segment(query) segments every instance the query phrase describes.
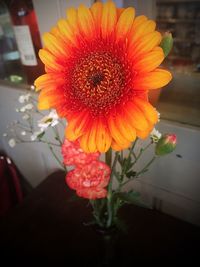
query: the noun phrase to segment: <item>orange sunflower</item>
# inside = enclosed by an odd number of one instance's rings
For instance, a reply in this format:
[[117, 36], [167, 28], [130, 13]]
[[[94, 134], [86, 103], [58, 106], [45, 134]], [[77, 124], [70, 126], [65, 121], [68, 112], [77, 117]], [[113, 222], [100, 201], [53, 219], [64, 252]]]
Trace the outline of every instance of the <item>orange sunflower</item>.
[[51, 29], [50, 33], [45, 33], [43, 37], [44, 43], [44, 48], [40, 50], [39, 55], [45, 66], [46, 73], [38, 78], [35, 82], [36, 89], [40, 91], [38, 109], [44, 109], [55, 108], [60, 116], [67, 119], [66, 136], [69, 141], [79, 140], [81, 148], [86, 152], [105, 152], [111, 147], [115, 150], [121, 150], [127, 148], [136, 137], [146, 138], [158, 120], [157, 110], [148, 102], [148, 90], [157, 89], [166, 85], [171, 79], [171, 73], [158, 67], [164, 59], [164, 53], [159, 45], [161, 41], [161, 34], [155, 30], [156, 25], [154, 21], [148, 19], [144, 15], [135, 17], [135, 10], [131, 7], [125, 9], [116, 7], [112, 0], [103, 4], [99, 2], [93, 4], [90, 9], [81, 4], [77, 9], [73, 8], [67, 9], [67, 18], [59, 20], [56, 26]]

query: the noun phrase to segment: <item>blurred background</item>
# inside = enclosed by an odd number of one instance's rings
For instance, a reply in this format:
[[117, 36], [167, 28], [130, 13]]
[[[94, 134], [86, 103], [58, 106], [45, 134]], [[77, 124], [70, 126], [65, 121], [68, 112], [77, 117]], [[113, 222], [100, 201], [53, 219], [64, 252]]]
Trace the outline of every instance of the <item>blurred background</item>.
[[[160, 132], [168, 132], [177, 134], [178, 144], [175, 153], [159, 159], [145, 176], [133, 185], [141, 192], [144, 200], [150, 203], [156, 209], [200, 226], [200, 127], [200, 6], [200, 1], [190, 0], [115, 0], [118, 7], [135, 6], [137, 15], [144, 14], [157, 22], [157, 29], [163, 33], [167, 31], [172, 33], [174, 40], [173, 50], [162, 65], [167, 68], [173, 73], [173, 81], [163, 89], [153, 90], [150, 95], [150, 100], [161, 114], [161, 120], [157, 127]], [[0, 150], [12, 158], [30, 189], [34, 188], [44, 180], [48, 174], [59, 168], [58, 164], [54, 161], [48, 149], [40, 144], [23, 143], [11, 148], [4, 136], [9, 123], [19, 119], [19, 115], [16, 111], [19, 94], [28, 94], [33, 88], [33, 82], [44, 70], [37, 53], [42, 46], [41, 35], [55, 25], [58, 19], [65, 16], [65, 8], [72, 6], [78, 6], [81, 2], [89, 6], [94, 2], [90, 0], [11, 0], [0, 0], [0, 133]]]

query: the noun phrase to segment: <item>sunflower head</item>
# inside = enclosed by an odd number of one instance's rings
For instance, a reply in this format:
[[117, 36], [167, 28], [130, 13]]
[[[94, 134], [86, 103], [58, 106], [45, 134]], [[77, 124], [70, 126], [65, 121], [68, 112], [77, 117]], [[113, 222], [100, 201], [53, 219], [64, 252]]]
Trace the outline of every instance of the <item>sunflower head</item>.
[[60, 116], [67, 119], [66, 136], [69, 141], [79, 140], [82, 149], [86, 152], [105, 152], [111, 147], [116, 150], [126, 149], [137, 137], [146, 138], [152, 130], [158, 119], [157, 110], [148, 102], [148, 91], [165, 86], [171, 79], [171, 73], [159, 67], [164, 59], [164, 54], [160, 44], [162, 38], [160, 33], [155, 30], [156, 24], [145, 16], [135, 17], [135, 8], [117, 8], [111, 0], [103, 4], [98, 1], [89, 8], [81, 4], [77, 9], [73, 8], [67, 9], [67, 18], [59, 20], [56, 26], [43, 36], [44, 48], [40, 50], [39, 55], [45, 66], [46, 73], [38, 78], [35, 82], [36, 89], [40, 91], [38, 109], [55, 108]]

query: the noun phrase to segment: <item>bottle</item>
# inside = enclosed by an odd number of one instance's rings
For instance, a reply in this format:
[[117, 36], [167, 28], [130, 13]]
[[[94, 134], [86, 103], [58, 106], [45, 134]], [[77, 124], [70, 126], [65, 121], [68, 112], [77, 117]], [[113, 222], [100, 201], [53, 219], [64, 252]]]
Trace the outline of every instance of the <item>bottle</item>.
[[11, 22], [8, 9], [4, 2], [1, 1], [0, 4], [0, 79], [19, 83], [20, 82], [24, 82], [24, 78], [21, 64], [20, 60], [20, 56], [15, 39], [15, 38]]
[[16, 40], [20, 54], [21, 60], [25, 74], [26, 74], [28, 84], [33, 84], [35, 79], [43, 73], [44, 73], [44, 68], [42, 63], [38, 55], [39, 50], [42, 46], [36, 17], [32, 2], [31, 0], [11, 0], [8, 6], [14, 29]]

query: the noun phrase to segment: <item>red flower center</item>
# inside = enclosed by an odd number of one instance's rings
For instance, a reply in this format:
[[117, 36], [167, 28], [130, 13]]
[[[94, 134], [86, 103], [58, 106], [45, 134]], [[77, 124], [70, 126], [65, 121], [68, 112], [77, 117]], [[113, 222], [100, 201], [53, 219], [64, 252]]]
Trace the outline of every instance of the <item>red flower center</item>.
[[[123, 46], [119, 44], [112, 47], [109, 42], [106, 43], [101, 41], [100, 44], [96, 39], [96, 42], [92, 44], [92, 48], [85, 46], [82, 54], [77, 54], [70, 71], [71, 79], [71, 86], [67, 88], [70, 89], [70, 95], [71, 103], [73, 103], [72, 107], [76, 110], [80, 110], [84, 108], [89, 109], [92, 116], [97, 116], [102, 114], [106, 114], [117, 105], [129, 99], [130, 100], [129, 96], [131, 95], [131, 88], [132, 74], [131, 65], [126, 58], [123, 50]], [[95, 50], [93, 46], [97, 46]]]

